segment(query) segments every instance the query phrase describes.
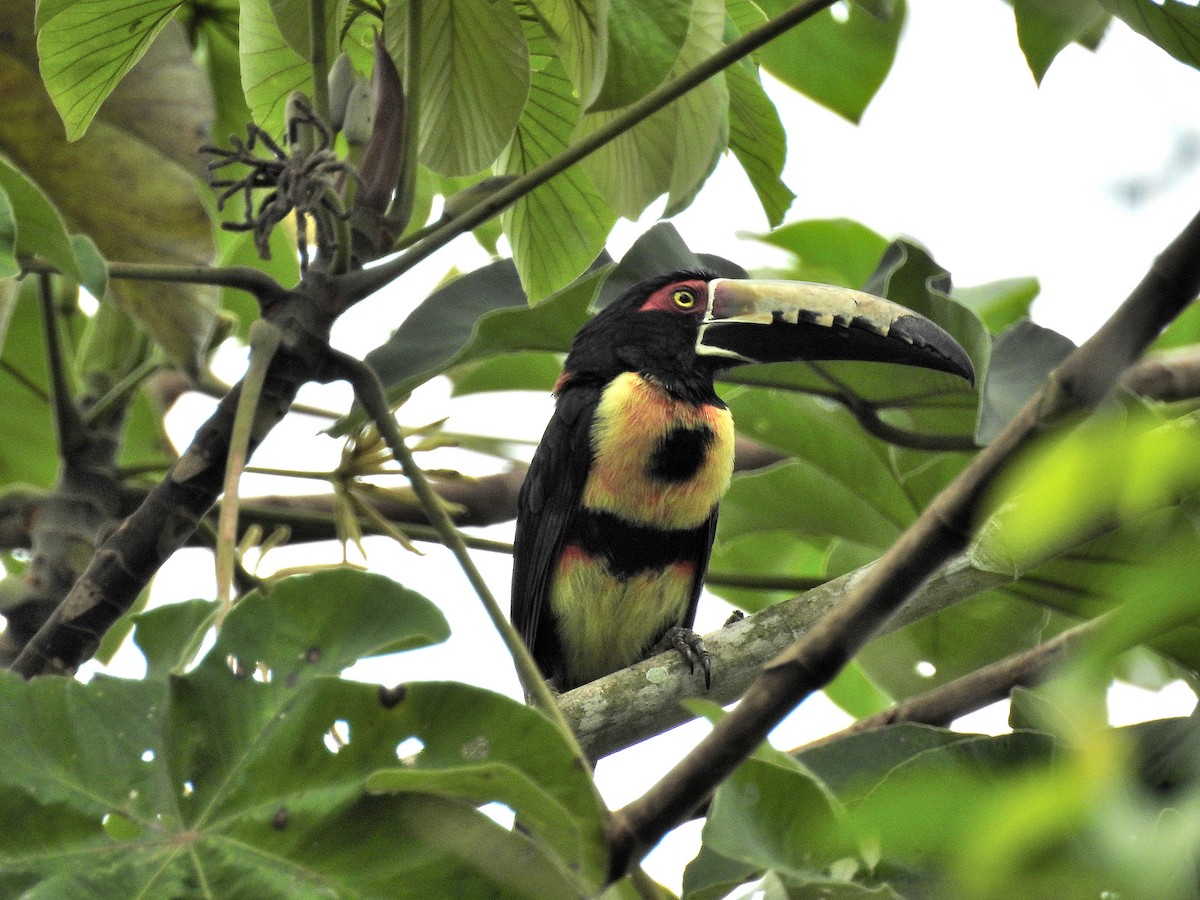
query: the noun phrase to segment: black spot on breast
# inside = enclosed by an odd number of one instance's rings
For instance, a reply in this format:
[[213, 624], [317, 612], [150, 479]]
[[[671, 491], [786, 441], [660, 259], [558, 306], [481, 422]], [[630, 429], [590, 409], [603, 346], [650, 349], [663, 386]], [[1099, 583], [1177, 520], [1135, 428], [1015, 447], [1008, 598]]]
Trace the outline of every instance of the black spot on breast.
[[672, 428], [658, 443], [649, 461], [646, 471], [648, 476], [655, 480], [667, 482], [683, 482], [693, 477], [701, 466], [714, 439], [713, 431], [708, 426]]

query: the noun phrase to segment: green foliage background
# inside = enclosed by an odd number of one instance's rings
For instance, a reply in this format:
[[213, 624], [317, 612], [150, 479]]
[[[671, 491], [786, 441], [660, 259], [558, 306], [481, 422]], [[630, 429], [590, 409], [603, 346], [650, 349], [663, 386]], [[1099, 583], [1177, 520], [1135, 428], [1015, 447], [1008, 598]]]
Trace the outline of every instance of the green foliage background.
[[[172, 267], [254, 265], [287, 287], [300, 278], [286, 227], [272, 235], [272, 259], [259, 260], [247, 235], [225, 232], [194, 147], [210, 128], [218, 140], [252, 120], [281, 138], [289, 93], [320, 88], [319, 60], [346, 53], [361, 88], [369, 82], [376, 33], [397, 69], [419, 85], [415, 216], [406, 233], [433, 226], [432, 198], [460, 198], [489, 177], [526, 175], [790, 5], [782, 0], [387, 0], [12, 0], [0, 12], [0, 375], [0, 406], [10, 414], [0, 469], [6, 491], [54, 488], [59, 464], [36, 272], [52, 267], [64, 304], [61, 341], [73, 390], [131, 406], [120, 435], [123, 478], [167, 459], [160, 412], [136, 386], [149, 370], [170, 366], [203, 383], [215, 341], [244, 335], [256, 312], [237, 291], [190, 279], [154, 281], [114, 278], [116, 262]], [[0, 811], [0, 884], [4, 896], [197, 897], [597, 896], [607, 888], [603, 803], [565, 740], [541, 714], [484, 689], [434, 681], [385, 690], [341, 677], [356, 660], [440, 642], [449, 632], [435, 603], [380, 576], [340, 568], [285, 579], [247, 593], [227, 615], [210, 597], [140, 613], [123, 622], [148, 662], [144, 679], [0, 679]], [[1081, 427], [1043, 439], [992, 498], [963, 564], [1007, 581], [874, 642], [828, 688], [830, 698], [859, 718], [1035, 646], [1077, 622], [1105, 617], [1097, 634], [1050, 683], [1013, 695], [1012, 734], [995, 738], [903, 723], [786, 754], [763, 747], [717, 791], [704, 823], [703, 848], [684, 874], [684, 897], [721, 897], [757, 882], [767, 897], [1034, 896], [1196, 897], [1200, 815], [1195, 717], [1113, 730], [1104, 722], [1104, 692], [1117, 676], [1154, 685], [1200, 671], [1194, 498], [1198, 482], [1194, 399], [1165, 404], [1124, 392]], [[751, 584], [760, 575], [820, 583], [875, 560], [998, 432], [1072, 347], [1026, 318], [1038, 283], [1021, 277], [963, 289], [925, 248], [842, 219], [784, 221], [794, 196], [781, 177], [790, 136], [762, 85], [762, 72], [855, 123], [886, 79], [906, 22], [906, 0], [865, 0], [821, 11], [519, 199], [475, 235], [493, 252], [502, 233], [512, 255], [445, 283], [368, 356], [395, 403], [440, 374], [459, 392], [550, 389], [569, 339], [599, 302], [641, 275], [704, 263], [667, 225], [654, 227], [618, 261], [604, 250], [613, 225], [667, 195], [667, 217], [689, 206], [726, 151], [742, 165], [773, 230], [761, 239], [789, 254], [782, 277], [867, 288], [937, 320], [970, 352], [979, 377], [974, 389], [940, 373], [857, 364], [770, 365], [735, 371], [722, 389], [743, 434], [781, 453], [782, 463], [738, 477], [724, 503], [712, 568], [726, 577], [715, 591], [751, 613], [795, 593]], [[1068, 44], [1097, 47], [1114, 16], [1189, 67], [1200, 63], [1200, 10], [1177, 0], [1013, 0], [1019, 44], [1038, 82]], [[1162, 335], [1161, 348], [1195, 348], [1193, 314]], [[352, 412], [334, 426], [362, 444], [361, 416]], [[80, 285], [100, 301], [90, 315], [75, 302]], [[632, 897], [638, 886], [622, 879], [607, 892]], [[932, 678], [913, 674], [919, 660], [935, 664]], [[342, 133], [334, 148], [359, 153]]]

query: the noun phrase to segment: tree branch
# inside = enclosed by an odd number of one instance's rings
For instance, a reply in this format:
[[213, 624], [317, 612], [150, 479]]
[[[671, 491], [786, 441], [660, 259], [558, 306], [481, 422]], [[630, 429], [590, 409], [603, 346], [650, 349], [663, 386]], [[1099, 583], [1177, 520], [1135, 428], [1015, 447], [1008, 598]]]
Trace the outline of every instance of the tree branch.
[[[146, 264], [117, 261], [107, 263], [108, 278], [121, 280], [171, 282], [217, 286], [243, 290], [255, 296], [261, 303], [281, 300], [289, 294], [288, 290], [259, 269], [247, 266], [230, 266], [226, 267]], [[58, 273], [57, 268], [39, 259], [23, 259], [21, 263], [22, 273]]]
[[1014, 687], [1030, 685], [1043, 679], [1048, 670], [1057, 663], [1066, 651], [1091, 635], [1100, 631], [1111, 619], [1111, 614], [1106, 614], [1069, 629], [1041, 644], [982, 668], [924, 693], [907, 699], [890, 708], [857, 721], [843, 730], [811, 742], [790, 752], [794, 754], [806, 750], [835, 743], [852, 735], [878, 729], [902, 722], [947, 726], [956, 719], [1009, 696]]
[[[30, 640], [10, 667], [27, 678], [47, 670], [72, 671], [93, 653], [103, 634], [129, 607], [167, 558], [185, 544], [220, 493], [240, 386], [235, 386], [199, 430], [189, 447], [135, 511], [108, 537], [52, 615]], [[264, 306], [264, 315], [282, 329], [284, 339], [269, 368], [247, 450], [248, 455], [286, 413], [301, 384], [327, 378], [328, 337], [333, 318], [328, 312], [327, 283], [316, 274], [288, 296], [288, 302]]]
[[960, 551], [966, 544], [983, 497], [1009, 459], [1035, 437], [1069, 417], [1093, 409], [1166, 325], [1200, 292], [1200, 214], [1157, 258], [1144, 279], [1102, 328], [1067, 359], [990, 446], [982, 450], [954, 482], [943, 491], [879, 561], [851, 586], [844, 600], [783, 653], [770, 662], [730, 714], [720, 721], [710, 734], [646, 794], [611, 817], [612, 876], [617, 877], [682, 820], [764, 740], [770, 729], [807, 696], [829, 682], [851, 656], [863, 646], [939, 565]]

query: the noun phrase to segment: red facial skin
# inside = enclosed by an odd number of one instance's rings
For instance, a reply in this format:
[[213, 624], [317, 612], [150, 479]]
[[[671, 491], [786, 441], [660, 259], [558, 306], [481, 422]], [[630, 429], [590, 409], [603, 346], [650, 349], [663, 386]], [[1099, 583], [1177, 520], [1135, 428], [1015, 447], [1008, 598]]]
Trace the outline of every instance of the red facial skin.
[[640, 308], [640, 311], [657, 311], [688, 315], [702, 315], [706, 309], [708, 294], [708, 283], [703, 280], [695, 279], [668, 284], [650, 296]]

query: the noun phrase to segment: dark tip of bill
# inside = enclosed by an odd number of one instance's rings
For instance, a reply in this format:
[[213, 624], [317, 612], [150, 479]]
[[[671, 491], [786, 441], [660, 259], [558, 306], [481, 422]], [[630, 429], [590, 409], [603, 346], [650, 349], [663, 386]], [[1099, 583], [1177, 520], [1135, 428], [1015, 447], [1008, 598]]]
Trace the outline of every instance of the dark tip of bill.
[[902, 339], [938, 359], [942, 365], [929, 366], [964, 377], [973, 387], [975, 382], [975, 371], [971, 360], [965, 351], [950, 334], [933, 322], [918, 315], [900, 317], [893, 322], [889, 331], [891, 337]]

